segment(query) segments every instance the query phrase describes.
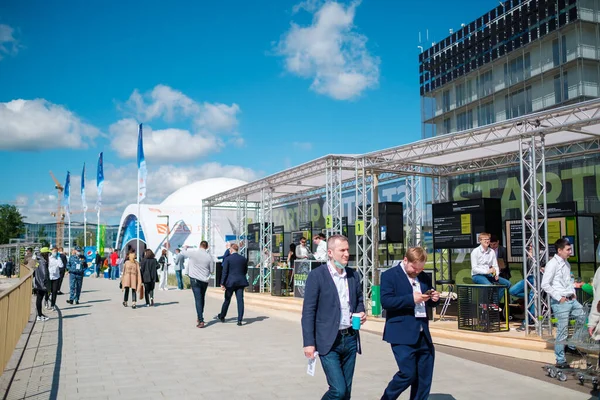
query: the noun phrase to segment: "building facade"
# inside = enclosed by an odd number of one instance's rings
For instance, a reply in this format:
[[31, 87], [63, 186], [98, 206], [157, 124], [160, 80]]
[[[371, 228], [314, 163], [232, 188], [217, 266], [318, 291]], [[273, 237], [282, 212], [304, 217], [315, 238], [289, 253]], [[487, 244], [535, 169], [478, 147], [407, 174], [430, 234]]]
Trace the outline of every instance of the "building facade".
[[[57, 223], [25, 223], [25, 234], [20, 238], [29, 243], [39, 243], [43, 240], [48, 241], [52, 246], [57, 245], [56, 241], [57, 235]], [[71, 222], [71, 238], [74, 246], [78, 246], [83, 247], [83, 240], [84, 224], [79, 222]], [[119, 226], [117, 225], [106, 225], [105, 244], [106, 247], [114, 247], [116, 242]], [[87, 244], [96, 243], [97, 228], [96, 224], [87, 223], [86, 228], [87, 236], [86, 240]], [[67, 223], [64, 226], [64, 247], [68, 247], [68, 232]]]

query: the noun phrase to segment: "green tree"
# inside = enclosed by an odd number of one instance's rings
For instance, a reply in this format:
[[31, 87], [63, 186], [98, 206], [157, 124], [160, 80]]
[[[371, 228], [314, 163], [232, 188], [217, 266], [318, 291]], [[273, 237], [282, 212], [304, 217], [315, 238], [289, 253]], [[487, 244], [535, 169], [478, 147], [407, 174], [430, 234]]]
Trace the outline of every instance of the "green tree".
[[42, 225], [38, 230], [38, 238], [42, 247], [46, 247], [50, 246], [50, 244], [48, 240], [46, 238], [47, 233], [44, 226]]
[[4, 205], [0, 205], [0, 244], [5, 244], [9, 243], [9, 240], [13, 238], [19, 238], [25, 231], [25, 226], [23, 221], [23, 217], [15, 205], [2, 204]]

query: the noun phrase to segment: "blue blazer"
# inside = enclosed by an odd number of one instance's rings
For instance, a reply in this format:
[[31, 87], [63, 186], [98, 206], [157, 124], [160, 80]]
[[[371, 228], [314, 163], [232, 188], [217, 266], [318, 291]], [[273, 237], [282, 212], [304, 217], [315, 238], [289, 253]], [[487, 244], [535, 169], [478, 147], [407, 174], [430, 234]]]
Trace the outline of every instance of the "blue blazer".
[[[400, 264], [384, 272], [381, 276], [381, 305], [386, 311], [386, 319], [383, 337], [384, 340], [391, 344], [396, 344], [413, 345], [417, 343], [422, 329], [431, 344], [432, 342], [427, 318], [416, 318], [414, 314], [415, 305], [412, 286], [406, 274], [403, 270]], [[433, 288], [429, 276], [423, 272], [416, 277], [420, 283], [422, 293]], [[426, 303], [426, 306], [434, 307], [437, 303], [430, 300]]]
[[[340, 321], [340, 302], [337, 290], [327, 265], [323, 264], [310, 272], [306, 281], [301, 321], [304, 347], [315, 346], [320, 355], [325, 355], [329, 353], [337, 337]], [[359, 313], [365, 311], [363, 300], [362, 286], [358, 273], [353, 269], [346, 267], [350, 301], [350, 313]], [[359, 336], [358, 341], [358, 353], [361, 353]]]
[[233, 253], [224, 260], [222, 265], [223, 269], [222, 273], [221, 284], [227, 288], [240, 287], [245, 287], [249, 286], [246, 276], [248, 269], [248, 260], [237, 253]]

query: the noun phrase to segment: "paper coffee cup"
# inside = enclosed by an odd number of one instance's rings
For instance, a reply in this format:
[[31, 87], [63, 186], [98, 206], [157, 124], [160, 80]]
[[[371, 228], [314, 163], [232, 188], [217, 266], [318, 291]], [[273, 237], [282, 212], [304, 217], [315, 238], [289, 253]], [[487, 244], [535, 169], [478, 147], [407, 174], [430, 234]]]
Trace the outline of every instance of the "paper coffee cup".
[[360, 330], [361, 322], [361, 314], [359, 313], [353, 313], [352, 316], [352, 328], [355, 330]]

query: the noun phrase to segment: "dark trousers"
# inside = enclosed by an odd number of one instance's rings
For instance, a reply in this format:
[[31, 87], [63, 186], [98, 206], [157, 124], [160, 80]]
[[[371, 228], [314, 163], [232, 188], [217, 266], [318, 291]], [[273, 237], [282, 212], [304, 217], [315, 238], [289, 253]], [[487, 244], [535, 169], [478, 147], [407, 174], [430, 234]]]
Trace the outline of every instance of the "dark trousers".
[[337, 399], [341, 400], [350, 399], [357, 352], [358, 333], [354, 332], [353, 334], [347, 335], [338, 334], [336, 339], [329, 353], [325, 355], [320, 355], [321, 364], [329, 386], [329, 390], [323, 395], [322, 400], [329, 399]]
[[[130, 288], [129, 287], [125, 287], [124, 290], [124, 302], [128, 302], [129, 292]], [[136, 303], [136, 299], [137, 295], [136, 290], [133, 290], [132, 288], [132, 302]]]
[[203, 315], [204, 308], [205, 304], [205, 296], [208, 286], [208, 282], [201, 281], [194, 278], [190, 278], [192, 292], [193, 292], [194, 296], [198, 322], [204, 322]]
[[176, 270], [175, 272], [176, 276], [178, 289], [182, 290], [184, 289], [183, 282], [182, 271], [180, 270]]
[[38, 290], [36, 290], [36, 304], [37, 316], [39, 317], [43, 315], [42, 310], [42, 301], [44, 298], [46, 294], [46, 291]]
[[60, 275], [58, 286], [58, 291], [62, 293], [62, 290], [61, 290], [66, 270], [66, 268], [61, 268], [59, 269]]
[[147, 282], [149, 283], [144, 283], [145, 295], [145, 301], [147, 305], [150, 304], [150, 300], [154, 301], [154, 294], [155, 282]]
[[51, 306], [54, 307], [56, 303], [56, 300], [60, 282], [60, 277], [59, 279], [50, 281], [51, 291]]
[[76, 275], [72, 273], [70, 273], [70, 300], [73, 301], [79, 301], [81, 292], [83, 279], [83, 275]]
[[244, 301], [243, 297], [244, 291], [244, 287], [238, 286], [240, 287], [236, 287], [226, 288], [225, 293], [225, 297], [224, 302], [221, 309], [220, 318], [225, 319], [234, 291], [235, 293], [237, 302], [238, 314], [238, 322], [241, 322], [243, 320], [244, 310]]
[[409, 345], [393, 344], [391, 347], [398, 366], [399, 370], [393, 377], [389, 383], [381, 399], [383, 400], [396, 399], [409, 387], [411, 387], [410, 400], [428, 400], [431, 388], [434, 364], [435, 352], [433, 344], [428, 340], [422, 331], [416, 345]]

